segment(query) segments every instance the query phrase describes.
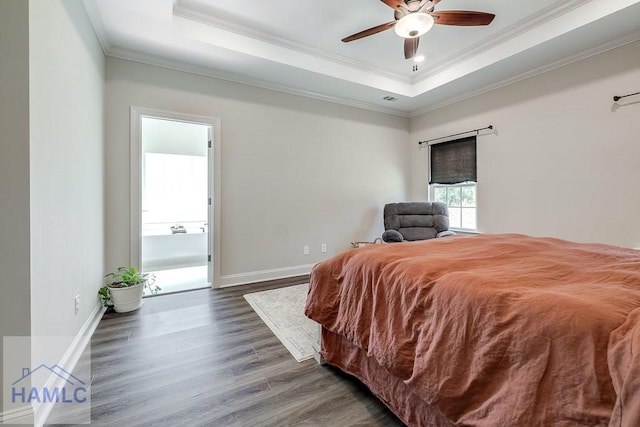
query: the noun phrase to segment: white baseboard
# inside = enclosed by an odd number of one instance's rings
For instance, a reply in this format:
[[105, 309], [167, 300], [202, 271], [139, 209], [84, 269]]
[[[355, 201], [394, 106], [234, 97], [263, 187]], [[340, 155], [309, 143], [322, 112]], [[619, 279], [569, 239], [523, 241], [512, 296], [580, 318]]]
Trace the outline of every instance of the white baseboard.
[[307, 264], [298, 266], [281, 268], [228, 275], [221, 276], [219, 286], [215, 286], [221, 288], [242, 285], [297, 276], [308, 275], [315, 264]]
[[[220, 276], [220, 288], [236, 286], [309, 274], [315, 264], [307, 264], [298, 266], [281, 268]], [[106, 309], [97, 304], [70, 345], [58, 364], [69, 371], [73, 371], [87, 345], [88, 345]], [[54, 403], [45, 403], [32, 406], [28, 405], [0, 413], [0, 424], [30, 424], [39, 427], [45, 424], [54, 407]], [[52, 374], [47, 381], [45, 387], [52, 388], [61, 387], [63, 380], [59, 377]]]
[[[90, 342], [91, 338], [97, 327], [106, 309], [101, 306], [101, 304], [97, 304], [94, 308], [76, 336], [57, 365], [64, 366], [67, 371], [73, 372], [80, 358], [86, 347]], [[39, 427], [45, 424], [55, 404], [56, 403], [45, 403], [34, 406], [34, 426]], [[45, 385], [46, 388], [51, 389], [64, 387], [64, 380], [62, 377], [52, 374], [48, 379]]]

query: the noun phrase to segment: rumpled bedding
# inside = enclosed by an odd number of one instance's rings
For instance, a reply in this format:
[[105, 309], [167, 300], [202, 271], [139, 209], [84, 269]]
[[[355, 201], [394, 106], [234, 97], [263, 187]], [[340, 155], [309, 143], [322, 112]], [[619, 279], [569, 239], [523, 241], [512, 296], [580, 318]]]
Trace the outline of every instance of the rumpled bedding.
[[[516, 234], [460, 236], [397, 244], [375, 245], [347, 251], [315, 266], [312, 272], [305, 313], [328, 331], [344, 338], [402, 384], [412, 398], [433, 408], [450, 424], [470, 426], [640, 426], [640, 356], [640, 251], [602, 244], [583, 244], [550, 238], [538, 238]], [[333, 364], [344, 368], [346, 361], [336, 359]], [[394, 402], [385, 402], [395, 413]]]

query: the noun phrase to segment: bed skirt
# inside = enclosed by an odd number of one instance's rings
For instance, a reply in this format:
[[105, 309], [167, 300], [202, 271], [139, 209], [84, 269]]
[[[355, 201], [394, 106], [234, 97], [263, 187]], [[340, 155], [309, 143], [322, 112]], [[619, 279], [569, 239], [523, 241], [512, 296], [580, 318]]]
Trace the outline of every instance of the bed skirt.
[[367, 386], [373, 394], [377, 396], [399, 419], [409, 426], [422, 427], [450, 427], [454, 425], [435, 408], [424, 401], [414, 394], [404, 382], [390, 374], [373, 359], [368, 357], [366, 353], [343, 337], [322, 328], [322, 335], [321, 354], [326, 362], [357, 378]]

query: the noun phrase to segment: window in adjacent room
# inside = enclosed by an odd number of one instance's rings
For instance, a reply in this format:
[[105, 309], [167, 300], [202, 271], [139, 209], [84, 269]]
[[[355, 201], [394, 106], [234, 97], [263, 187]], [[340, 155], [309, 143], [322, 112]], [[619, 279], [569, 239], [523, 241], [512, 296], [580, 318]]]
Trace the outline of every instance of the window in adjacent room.
[[440, 143], [429, 146], [430, 177], [429, 184], [429, 200], [443, 202], [448, 205], [450, 226], [451, 229], [477, 231], [477, 219], [476, 188], [477, 179], [476, 158], [476, 136]]

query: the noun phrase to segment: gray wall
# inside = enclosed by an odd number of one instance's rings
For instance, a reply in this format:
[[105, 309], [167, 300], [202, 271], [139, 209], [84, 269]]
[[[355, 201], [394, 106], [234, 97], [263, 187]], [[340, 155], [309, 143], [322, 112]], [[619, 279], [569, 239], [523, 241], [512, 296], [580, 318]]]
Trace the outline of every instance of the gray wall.
[[[20, 1], [1, 1], [0, 6], [0, 106], [0, 136], [1, 140], [0, 171], [0, 200], [2, 200], [0, 211], [0, 270], [0, 289], [2, 293], [0, 300], [0, 336], [29, 336], [31, 331], [30, 284], [29, 193], [29, 47], [28, 2]], [[2, 405], [2, 389], [0, 389], [0, 405]], [[2, 382], [2, 374], [0, 370], [0, 385]], [[0, 340], [0, 355], [3, 349]]]
[[[0, 160], [0, 197], [2, 204], [0, 227], [0, 264], [2, 297], [0, 301], [0, 331], [2, 336], [76, 337], [98, 312], [97, 290], [102, 284], [104, 256], [104, 185], [103, 146], [104, 56], [81, 2], [77, 0], [0, 1], [0, 123], [2, 142]], [[53, 350], [32, 344], [30, 355], [25, 355], [24, 366], [36, 363], [58, 363], [66, 349]], [[74, 298], [80, 294], [80, 312], [75, 315]]]
[[[408, 119], [400, 118], [272, 91], [108, 57], [107, 62], [107, 183], [107, 268], [129, 262], [129, 199], [121, 196], [129, 191], [129, 138], [130, 106], [137, 106], [221, 119], [222, 139], [221, 281], [224, 285], [283, 276], [309, 269], [310, 265], [349, 247], [350, 241], [374, 239], [382, 233], [382, 207], [386, 201], [405, 199], [409, 166], [408, 149]], [[320, 243], [327, 243], [328, 253], [320, 253]], [[311, 254], [303, 255], [303, 245], [310, 245]]]
[[[98, 304], [96, 293], [102, 283], [104, 254], [103, 154], [104, 132], [104, 55], [81, 2], [76, 0], [48, 1], [30, 1], [30, 151], [31, 203], [31, 240], [32, 336], [75, 336]], [[80, 295], [80, 313], [74, 314], [74, 297]]]
[[[478, 226], [480, 231], [488, 233], [517, 232], [535, 235], [550, 235], [577, 241], [595, 241], [633, 247], [640, 247], [640, 231], [636, 219], [640, 210], [640, 199], [637, 188], [640, 180], [640, 104], [637, 97], [620, 102], [620, 107], [612, 102], [613, 95], [638, 92], [640, 80], [640, 43], [636, 42], [439, 110], [417, 117], [411, 121], [411, 138], [413, 142], [494, 124], [497, 133], [480, 137], [478, 141]], [[426, 195], [427, 149], [419, 150], [412, 144], [412, 198], [419, 199]]]

